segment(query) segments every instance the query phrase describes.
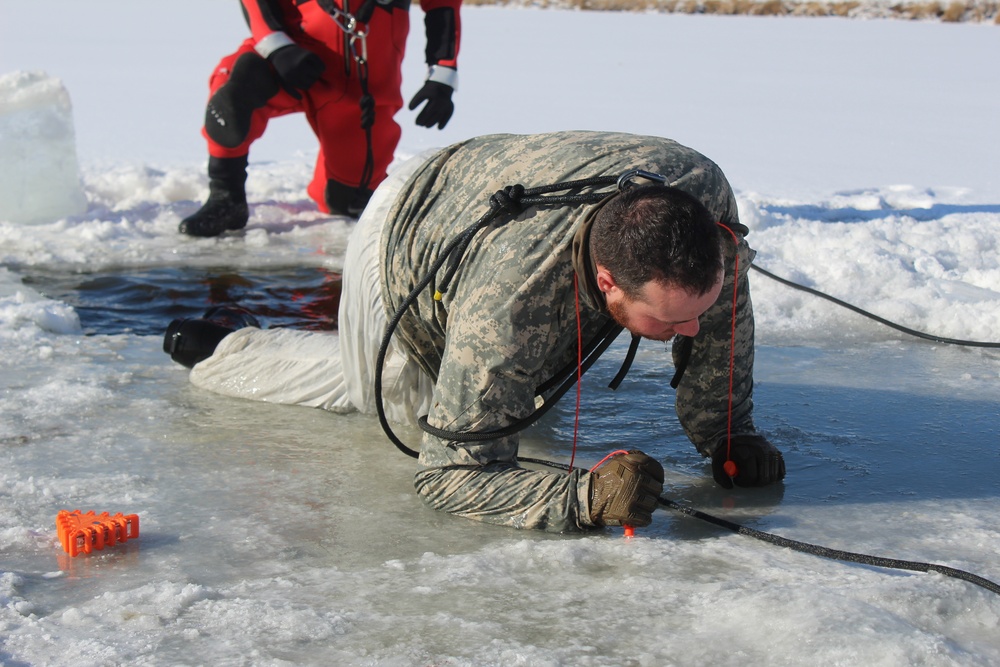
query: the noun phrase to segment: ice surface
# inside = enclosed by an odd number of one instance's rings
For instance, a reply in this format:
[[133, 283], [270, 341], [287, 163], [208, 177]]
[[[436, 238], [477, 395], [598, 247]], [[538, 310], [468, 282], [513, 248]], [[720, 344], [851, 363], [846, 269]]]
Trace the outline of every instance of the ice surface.
[[[182, 0], [169, 4], [50, 0], [2, 6], [0, 73], [46, 70], [72, 93], [86, 211], [28, 225], [0, 220], [0, 664], [78, 665], [768, 665], [989, 666], [1000, 664], [1000, 598], [956, 578], [835, 562], [771, 546], [665, 510], [630, 542], [615, 531], [586, 537], [528, 534], [460, 520], [425, 509], [412, 490], [413, 463], [389, 445], [373, 418], [228, 399], [198, 391], [164, 353], [148, 322], [95, 334], [61, 290], [99, 275], [188, 277], [187, 309], [203, 308], [197, 277], [220, 270], [293, 282], [303, 269], [338, 271], [351, 222], [319, 215], [304, 194], [316, 145], [301, 117], [277, 122], [254, 155], [248, 183], [252, 215], [247, 232], [218, 239], [181, 239], [175, 226], [207, 193], [199, 125], [208, 72], [246, 34], [237, 7], [221, 0]], [[955, 338], [997, 341], [1000, 330], [1000, 186], [996, 26], [910, 22], [641, 15], [470, 7], [463, 11], [462, 85], [454, 118], [441, 133], [417, 128], [405, 111], [399, 158], [479, 133], [581, 128], [626, 130], [669, 135], [708, 154], [730, 175], [760, 266], [921, 330]], [[666, 463], [667, 497], [760, 530], [844, 550], [950, 565], [999, 581], [1000, 352], [918, 341], [752, 272], [759, 341], [755, 397], [757, 420], [785, 452], [789, 475], [782, 489], [725, 492], [717, 487], [673, 417], [669, 361], [661, 345], [643, 343], [632, 371], [617, 393], [605, 389], [625, 350], [620, 340], [585, 378], [578, 463], [593, 463], [617, 445], [639, 445]], [[59, 509], [138, 513], [141, 538], [88, 557], [69, 559], [60, 550], [53, 521]], [[573, 432], [573, 405], [567, 400], [525, 435], [523, 454], [566, 461]], [[404, 94], [412, 94], [423, 77], [421, 20], [415, 8]]]

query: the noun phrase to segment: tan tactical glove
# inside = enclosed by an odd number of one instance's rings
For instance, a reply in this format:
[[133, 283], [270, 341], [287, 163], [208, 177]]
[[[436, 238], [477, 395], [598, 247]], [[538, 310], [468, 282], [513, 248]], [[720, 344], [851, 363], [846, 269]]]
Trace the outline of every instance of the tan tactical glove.
[[649, 525], [663, 487], [664, 471], [660, 463], [638, 450], [632, 450], [627, 453], [614, 455], [591, 473], [590, 506], [590, 519], [598, 526], [609, 526], [630, 525], [640, 527]]

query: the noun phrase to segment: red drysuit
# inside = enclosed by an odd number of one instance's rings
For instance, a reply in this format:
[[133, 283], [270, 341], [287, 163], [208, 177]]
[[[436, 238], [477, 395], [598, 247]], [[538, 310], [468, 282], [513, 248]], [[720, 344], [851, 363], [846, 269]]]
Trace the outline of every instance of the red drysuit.
[[[322, 5], [333, 5], [347, 14], [362, 10], [363, 0], [241, 0], [252, 35], [236, 52], [222, 59], [210, 78], [210, 103], [203, 132], [211, 157], [228, 158], [247, 156], [251, 144], [263, 134], [270, 118], [303, 111], [321, 144], [313, 179], [307, 191], [323, 212], [329, 212], [323, 193], [329, 179], [355, 188], [361, 184], [367, 153], [366, 134], [362, 128], [360, 102], [362, 90], [358, 67], [344, 31]], [[401, 68], [409, 27], [409, 0], [368, 0], [376, 3], [367, 26], [367, 87], [375, 103], [375, 119], [372, 129], [373, 164], [368, 189], [374, 189], [385, 177], [402, 131], [392, 117], [403, 105]], [[420, 0], [420, 4], [426, 15], [427, 46], [425, 53], [428, 64], [455, 69], [460, 35], [460, 0]], [[265, 60], [268, 43], [287, 39], [318, 55], [327, 67], [319, 80], [305, 91], [287, 90]], [[224, 95], [217, 98], [218, 91], [229, 83]], [[360, 56], [362, 45], [359, 39], [354, 46]]]

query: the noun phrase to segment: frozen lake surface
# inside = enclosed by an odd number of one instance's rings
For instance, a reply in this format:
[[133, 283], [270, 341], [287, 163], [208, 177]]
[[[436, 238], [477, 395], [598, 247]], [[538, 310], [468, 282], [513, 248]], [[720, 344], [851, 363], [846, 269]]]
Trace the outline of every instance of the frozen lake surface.
[[[412, 491], [413, 461], [393, 449], [374, 418], [241, 401], [199, 391], [161, 349], [165, 323], [231, 299], [253, 308], [268, 326], [330, 327], [350, 220], [320, 216], [304, 194], [316, 147], [302, 118], [281, 119], [254, 151], [248, 184], [253, 217], [245, 233], [205, 241], [178, 237], [176, 227], [205, 197], [204, 148], [199, 132], [209, 70], [246, 34], [237, 7], [221, 0], [180, 0], [167, 7], [142, 2], [49, 0], [2, 6], [0, 74], [44, 69], [68, 90], [79, 166], [79, 193], [41, 183], [33, 192], [81, 210], [29, 223], [0, 221], [0, 665], [302, 665], [475, 666], [760, 665], [994, 666], [1000, 663], [1000, 596], [956, 578], [832, 561], [776, 547], [665, 509], [631, 541], [614, 530], [581, 537], [526, 533], [486, 526], [429, 511]], [[997, 341], [1000, 330], [1000, 98], [996, 26], [913, 22], [610, 14], [469, 7], [463, 12], [462, 77], [455, 117], [443, 132], [424, 131], [404, 110], [399, 158], [478, 134], [584, 128], [663, 134], [699, 149], [721, 165], [735, 187], [759, 266], [923, 332], [970, 341]], [[841, 550], [954, 566], [1000, 583], [1000, 352], [917, 340], [752, 272], [759, 341], [755, 395], [757, 422], [784, 451], [789, 473], [782, 488], [727, 492], [718, 488], [674, 418], [670, 359], [656, 343], [644, 343], [632, 371], [617, 393], [605, 387], [621, 361], [625, 340], [616, 344], [585, 378], [577, 464], [590, 465], [618, 446], [640, 446], [665, 462], [666, 498], [751, 528]], [[53, 521], [62, 508], [139, 514], [140, 538], [73, 560], [60, 550]], [[565, 401], [526, 434], [522, 455], [566, 462], [573, 433], [573, 402]], [[421, 16], [415, 8], [403, 96], [412, 95], [423, 76]], [[16, 122], [42, 123], [42, 108], [0, 114], [0, 139]], [[33, 156], [68, 154], [41, 141], [25, 163], [0, 160], [7, 174], [22, 174]]]

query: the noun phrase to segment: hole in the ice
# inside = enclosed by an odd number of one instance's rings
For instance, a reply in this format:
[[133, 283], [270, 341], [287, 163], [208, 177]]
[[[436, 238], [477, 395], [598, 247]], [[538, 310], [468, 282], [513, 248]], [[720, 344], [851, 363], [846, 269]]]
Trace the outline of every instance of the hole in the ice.
[[48, 297], [67, 303], [77, 311], [85, 334], [110, 334], [129, 333], [139, 335], [162, 334], [171, 320], [178, 318], [199, 317], [210, 307], [220, 305], [237, 305], [251, 311], [265, 327], [290, 327], [313, 330], [336, 330], [342, 276], [326, 269], [314, 267], [215, 269], [179, 267], [83, 272], [26, 271], [22, 282]]

